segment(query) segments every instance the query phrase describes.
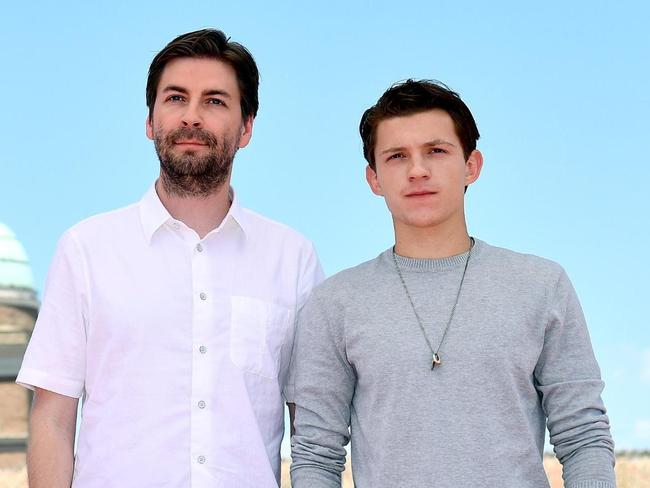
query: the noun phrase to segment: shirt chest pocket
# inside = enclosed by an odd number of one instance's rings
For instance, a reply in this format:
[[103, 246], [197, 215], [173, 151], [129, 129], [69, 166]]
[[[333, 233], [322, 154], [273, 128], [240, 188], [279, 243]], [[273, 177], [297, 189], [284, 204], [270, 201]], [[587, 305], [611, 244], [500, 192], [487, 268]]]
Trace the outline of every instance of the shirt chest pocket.
[[232, 296], [231, 301], [230, 347], [231, 361], [242, 370], [268, 378], [277, 378], [280, 366], [282, 347], [287, 339], [291, 317], [291, 310], [286, 307], [254, 298], [242, 296]]

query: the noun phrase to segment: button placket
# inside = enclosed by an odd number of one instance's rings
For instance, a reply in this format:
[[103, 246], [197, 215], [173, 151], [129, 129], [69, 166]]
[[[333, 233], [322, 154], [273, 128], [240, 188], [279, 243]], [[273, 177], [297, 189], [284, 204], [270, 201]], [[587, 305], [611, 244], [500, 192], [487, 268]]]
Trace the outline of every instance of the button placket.
[[209, 254], [204, 244], [194, 241], [191, 254], [193, 307], [192, 320], [192, 338], [194, 346], [194, 351], [192, 366], [192, 381], [191, 400], [192, 404], [191, 421], [191, 443], [196, 462], [195, 469], [203, 470], [198, 465], [204, 465], [207, 461], [204, 454], [210, 445], [209, 436], [209, 419], [206, 415], [207, 404], [210, 400], [209, 393], [212, 380], [212, 364], [203, 356], [207, 353], [211, 329], [211, 324], [215, 322], [214, 312], [214, 304], [211, 299]]

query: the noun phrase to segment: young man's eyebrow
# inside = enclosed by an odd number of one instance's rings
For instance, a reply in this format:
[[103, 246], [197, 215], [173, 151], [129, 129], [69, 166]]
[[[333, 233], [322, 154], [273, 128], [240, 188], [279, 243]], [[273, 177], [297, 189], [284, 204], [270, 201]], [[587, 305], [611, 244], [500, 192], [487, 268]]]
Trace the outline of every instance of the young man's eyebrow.
[[[422, 146], [427, 146], [448, 145], [454, 147], [456, 146], [453, 143], [443, 139], [437, 139], [425, 142]], [[397, 152], [406, 150], [404, 146], [397, 147], [392, 147], [384, 150], [379, 153], [382, 155], [393, 152]]]
[[402, 147], [392, 147], [381, 151], [380, 155], [383, 155], [388, 153], [395, 152], [403, 151], [406, 148]]
[[426, 146], [446, 145], [451, 145], [449, 146], [455, 147], [455, 144], [446, 140], [442, 139], [434, 139], [436, 140], [429, 141], [424, 144]]

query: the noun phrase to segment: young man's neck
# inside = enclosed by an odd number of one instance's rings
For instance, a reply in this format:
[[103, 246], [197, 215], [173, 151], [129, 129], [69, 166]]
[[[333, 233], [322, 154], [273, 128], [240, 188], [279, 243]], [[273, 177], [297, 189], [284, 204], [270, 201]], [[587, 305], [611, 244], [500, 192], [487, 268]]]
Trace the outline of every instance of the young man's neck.
[[399, 228], [396, 225], [395, 232], [396, 239], [395, 248], [395, 252], [399, 255], [407, 257], [423, 259], [437, 259], [461, 254], [469, 250], [471, 243], [466, 227], [463, 222], [462, 228], [452, 229], [447, 229], [411, 228], [413, 227]]
[[173, 218], [182, 222], [197, 233], [199, 238], [203, 238], [211, 231], [219, 226], [227, 214], [231, 204], [229, 192], [230, 186], [228, 181], [212, 193], [201, 197], [181, 196], [168, 193], [158, 178], [155, 185], [156, 190], [161, 202]]

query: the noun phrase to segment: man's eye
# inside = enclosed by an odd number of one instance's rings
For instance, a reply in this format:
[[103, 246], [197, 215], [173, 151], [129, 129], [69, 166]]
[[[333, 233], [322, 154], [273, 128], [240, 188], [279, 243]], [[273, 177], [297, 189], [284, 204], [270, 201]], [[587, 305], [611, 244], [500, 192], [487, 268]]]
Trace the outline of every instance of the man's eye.
[[401, 159], [405, 158], [405, 155], [402, 153], [397, 153], [390, 155], [388, 158], [388, 160], [397, 159]]
[[442, 148], [434, 147], [435, 148], [431, 148], [430, 153], [437, 154], [446, 154], [447, 152], [446, 150]]
[[184, 97], [180, 95], [172, 95], [168, 97], [167, 100], [171, 102], [177, 102], [184, 101]]
[[216, 105], [224, 105], [225, 107], [225, 103], [220, 99], [216, 98], [211, 98], [207, 100], [208, 105], [209, 104]]

